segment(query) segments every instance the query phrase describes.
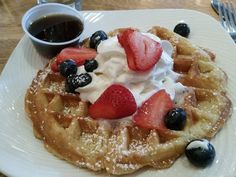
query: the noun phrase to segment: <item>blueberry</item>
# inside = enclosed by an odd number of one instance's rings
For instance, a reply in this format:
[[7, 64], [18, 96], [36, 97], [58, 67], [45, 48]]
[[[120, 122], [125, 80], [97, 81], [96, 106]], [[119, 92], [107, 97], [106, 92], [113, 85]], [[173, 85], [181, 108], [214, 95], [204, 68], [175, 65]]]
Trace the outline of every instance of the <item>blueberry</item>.
[[198, 167], [205, 167], [211, 164], [213, 161], [215, 157], [215, 150], [212, 144], [210, 144], [208, 140], [202, 139], [198, 139], [192, 141], [186, 146], [185, 153], [189, 161], [193, 164]]
[[83, 73], [79, 75], [73, 74], [69, 75], [66, 79], [66, 85], [65, 83], [66, 89], [66, 91], [69, 92], [74, 93], [76, 88], [81, 87], [83, 87], [87, 85], [92, 81], [92, 77], [87, 73]]
[[60, 62], [59, 69], [59, 70], [62, 76], [66, 77], [70, 75], [71, 74], [76, 74], [77, 70], [77, 67], [76, 62], [71, 59], [70, 60], [66, 60], [61, 63]]
[[174, 29], [174, 32], [182, 36], [187, 38], [188, 37], [190, 33], [190, 29], [188, 25], [185, 23], [180, 23], [176, 25]]
[[166, 127], [172, 130], [182, 130], [184, 127], [186, 123], [186, 112], [181, 108], [174, 108], [170, 110], [166, 115], [164, 120], [165, 122]]
[[85, 70], [88, 72], [93, 72], [93, 70], [95, 70], [98, 66], [98, 62], [94, 59], [90, 59], [92, 60], [86, 60], [84, 66]]
[[97, 48], [97, 47], [101, 41], [108, 39], [108, 37], [106, 33], [104, 31], [100, 30], [98, 31], [97, 31], [93, 34], [92, 35], [90, 38], [90, 48], [98, 49]]

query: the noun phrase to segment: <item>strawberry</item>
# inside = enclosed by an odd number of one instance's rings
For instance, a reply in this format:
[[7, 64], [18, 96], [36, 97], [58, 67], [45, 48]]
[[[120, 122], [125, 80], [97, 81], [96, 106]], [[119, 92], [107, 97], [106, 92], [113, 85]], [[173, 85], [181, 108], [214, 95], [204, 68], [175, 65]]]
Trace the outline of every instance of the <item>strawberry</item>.
[[58, 72], [59, 70], [57, 63], [55, 61], [51, 63], [51, 70], [54, 72]]
[[79, 66], [84, 64], [85, 60], [91, 59], [96, 57], [97, 52], [93, 49], [82, 47], [69, 47], [64, 49], [57, 55], [56, 59], [56, 63], [59, 64], [63, 61], [67, 59], [73, 59], [77, 64]]
[[128, 89], [121, 85], [115, 84], [113, 84], [107, 88], [95, 102], [95, 103], [90, 106], [88, 112], [90, 116], [91, 117], [95, 119], [103, 118], [106, 119], [116, 119], [121, 118], [132, 115], [136, 111], [137, 107], [135, 99], [131, 92]]
[[134, 123], [141, 127], [149, 129], [157, 129], [161, 130], [166, 129], [164, 122], [164, 118], [168, 111], [174, 107], [174, 105], [170, 97], [165, 91], [166, 90], [160, 90], [153, 95], [141, 105], [142, 106], [138, 108], [137, 112], [133, 117], [133, 119]]
[[136, 31], [132, 29], [126, 29], [126, 30], [119, 34], [118, 36], [118, 40], [121, 45], [124, 49], [127, 57], [127, 60], [129, 68], [134, 71], [146, 71], [152, 68], [159, 60], [163, 51], [161, 46], [160, 43], [159, 43], [152, 39], [147, 36], [144, 35], [140, 32]]
[[63, 61], [68, 59], [72, 59], [76, 62], [77, 66], [80, 66], [84, 64], [85, 60], [87, 60], [95, 58], [97, 53], [95, 53], [97, 52], [93, 49], [82, 47], [69, 47], [64, 49], [56, 56], [55, 63], [52, 63], [51, 68], [53, 71], [57, 71], [56, 65], [58, 65]]

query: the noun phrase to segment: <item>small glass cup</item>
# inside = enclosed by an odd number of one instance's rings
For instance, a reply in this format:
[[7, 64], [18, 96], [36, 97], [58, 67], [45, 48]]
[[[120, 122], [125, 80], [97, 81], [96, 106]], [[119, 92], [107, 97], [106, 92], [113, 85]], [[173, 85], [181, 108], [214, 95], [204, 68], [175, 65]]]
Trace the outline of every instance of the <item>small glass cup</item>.
[[60, 3], [72, 6], [73, 7], [77, 10], [81, 10], [82, 8], [81, 9], [82, 0], [37, 0], [37, 4], [50, 3]]

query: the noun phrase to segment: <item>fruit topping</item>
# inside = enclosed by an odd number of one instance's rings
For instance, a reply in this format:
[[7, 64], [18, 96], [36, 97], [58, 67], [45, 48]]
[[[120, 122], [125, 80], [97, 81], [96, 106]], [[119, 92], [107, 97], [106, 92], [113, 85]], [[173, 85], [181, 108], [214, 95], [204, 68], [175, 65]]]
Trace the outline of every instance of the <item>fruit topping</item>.
[[103, 118], [104, 119], [116, 119], [121, 118], [132, 115], [136, 110], [137, 108], [136, 102], [134, 97], [130, 91], [125, 87], [121, 85], [115, 84], [113, 84], [107, 88], [95, 102], [95, 103], [90, 106], [88, 111], [90, 116], [91, 117], [95, 119]]
[[77, 66], [80, 66], [84, 64], [85, 60], [87, 60], [95, 58], [97, 54], [95, 50], [93, 49], [82, 47], [70, 47], [63, 49], [56, 57], [55, 61], [51, 65], [51, 69], [54, 71], [58, 71], [58, 68], [55, 66], [57, 66], [62, 62], [66, 60], [71, 59], [75, 61]]
[[93, 72], [93, 70], [95, 70], [98, 66], [98, 62], [94, 59], [90, 59], [92, 60], [86, 60], [84, 66], [85, 70], [88, 72]]
[[90, 44], [89, 44], [91, 48], [97, 49], [98, 44], [99, 45], [101, 41], [108, 39], [108, 37], [106, 33], [104, 31], [100, 30], [98, 31], [97, 31], [93, 34], [92, 35], [90, 38]]
[[196, 166], [201, 167], [205, 167], [209, 165], [213, 162], [215, 155], [215, 150], [213, 146], [208, 140], [204, 139], [199, 139], [191, 141], [186, 147], [185, 152], [185, 153], [189, 161]]
[[75, 89], [77, 89], [79, 87], [83, 87], [87, 85], [92, 82], [92, 77], [87, 73], [83, 73], [79, 75], [73, 74], [69, 75], [66, 79], [66, 85], [65, 83], [66, 89], [66, 91], [69, 92], [74, 93]]
[[187, 38], [188, 37], [190, 33], [190, 29], [188, 25], [185, 23], [180, 23], [176, 25], [174, 29], [174, 32], [182, 36]]
[[77, 72], [77, 66], [75, 62], [76, 61], [70, 60], [67, 60], [63, 61], [63, 62], [59, 64], [59, 70], [61, 75], [65, 77], [69, 76], [71, 74], [76, 74]]
[[165, 118], [165, 124], [168, 129], [175, 130], [182, 130], [184, 127], [186, 123], [186, 112], [181, 108], [175, 108], [171, 109], [166, 115]]
[[52, 71], [54, 72], [58, 72], [59, 70], [57, 63], [55, 61], [51, 63], [50, 66]]
[[96, 57], [96, 51], [92, 49], [83, 47], [69, 47], [64, 49], [57, 55], [56, 60], [57, 64], [59, 64], [63, 61], [68, 59], [72, 59], [76, 62], [77, 66], [80, 66], [84, 64], [85, 60], [92, 59]]
[[146, 71], [152, 68], [159, 60], [161, 56], [163, 50], [160, 44], [154, 40], [143, 34], [142, 33], [132, 29], [127, 29], [118, 35], [118, 40], [121, 45], [124, 49], [127, 57], [128, 66], [131, 70], [136, 71]]
[[160, 90], [154, 94], [139, 107], [136, 114], [133, 117], [133, 119], [134, 123], [141, 127], [149, 129], [166, 129], [164, 122], [164, 118], [167, 112], [174, 107], [174, 105], [170, 97], [166, 92], [165, 90]]

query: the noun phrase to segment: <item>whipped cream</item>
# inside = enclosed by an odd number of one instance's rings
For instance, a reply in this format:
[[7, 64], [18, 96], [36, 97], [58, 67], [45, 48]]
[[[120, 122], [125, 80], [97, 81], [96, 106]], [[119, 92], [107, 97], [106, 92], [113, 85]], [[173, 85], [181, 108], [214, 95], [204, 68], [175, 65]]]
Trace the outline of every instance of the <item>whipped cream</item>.
[[205, 139], [201, 139], [203, 140], [197, 140], [191, 142], [191, 144], [190, 142], [186, 148], [187, 150], [200, 148], [203, 149], [207, 150], [209, 147], [209, 141]]
[[[125, 51], [118, 41], [117, 36], [105, 40], [100, 43], [97, 49], [97, 53], [96, 59], [98, 63], [98, 68], [91, 73], [89, 73], [92, 77], [92, 82], [86, 86], [77, 88], [76, 91], [80, 93], [80, 98], [85, 101], [90, 101], [88, 102], [94, 103], [107, 88], [114, 83], [123, 85], [131, 91], [135, 98], [137, 105], [139, 106], [152, 95], [158, 91], [158, 90], [165, 89], [170, 96], [173, 101], [176, 94], [180, 94], [186, 89], [181, 83], [177, 82], [178, 74], [173, 71], [173, 60], [171, 57], [173, 50], [172, 45], [167, 41], [162, 41], [156, 36], [152, 34], [148, 33], [143, 33], [154, 40], [161, 43], [163, 48], [163, 52], [160, 59], [154, 67], [148, 71], [144, 72], [137, 72], [133, 71], [128, 68], [127, 60]], [[86, 72], [83, 67], [78, 67], [78, 73], [82, 73]]]

